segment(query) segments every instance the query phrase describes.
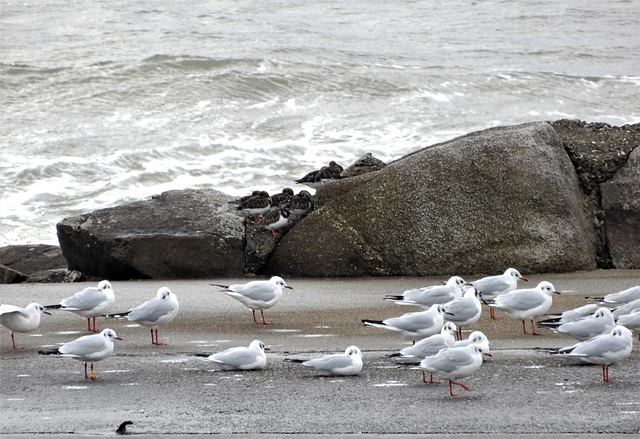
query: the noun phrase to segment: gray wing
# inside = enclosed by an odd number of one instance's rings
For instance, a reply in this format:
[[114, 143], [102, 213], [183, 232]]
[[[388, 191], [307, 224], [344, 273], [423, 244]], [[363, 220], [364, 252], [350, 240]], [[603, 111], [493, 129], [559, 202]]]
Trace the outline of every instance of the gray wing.
[[474, 358], [470, 353], [469, 349], [465, 348], [451, 348], [440, 351], [436, 356], [425, 358], [420, 364], [426, 368], [430, 367], [442, 372], [449, 373], [471, 364], [474, 362]]
[[342, 354], [335, 354], [316, 359], [309, 360], [302, 363], [303, 365], [313, 367], [318, 370], [331, 371], [336, 369], [340, 369], [348, 367], [353, 365], [353, 361], [348, 355]]
[[446, 311], [452, 313], [454, 316], [447, 316], [447, 320], [456, 322], [463, 321], [467, 320], [474, 316], [478, 313], [478, 308], [476, 303], [474, 299], [470, 298], [464, 298], [462, 299], [453, 301], [445, 304]]
[[579, 344], [570, 353], [570, 355], [596, 357], [602, 357], [608, 354], [621, 352], [629, 348], [629, 342], [623, 338], [614, 336], [607, 334], [608, 335], [599, 336]]
[[414, 313], [409, 313], [397, 318], [392, 318], [384, 320], [384, 323], [389, 326], [393, 326], [399, 329], [412, 332], [416, 332], [424, 328], [432, 326], [435, 324], [436, 314], [431, 312], [418, 312]]
[[400, 350], [401, 356], [421, 358], [436, 355], [441, 350], [449, 347], [443, 337], [438, 335], [438, 336], [427, 338], [420, 341], [414, 345], [406, 347]]
[[97, 288], [87, 288], [68, 298], [62, 300], [60, 303], [64, 308], [75, 310], [90, 310], [96, 307], [105, 300], [105, 296], [103, 292]]
[[517, 290], [517, 292], [513, 292], [501, 295], [496, 298], [496, 303], [499, 307], [504, 306], [510, 309], [517, 310], [526, 310], [534, 308], [540, 305], [544, 302], [545, 298], [543, 293], [540, 293], [535, 290]]
[[100, 334], [95, 334], [81, 337], [65, 344], [59, 348], [59, 352], [63, 354], [80, 357], [85, 357], [87, 356], [103, 350], [105, 346], [105, 338]]
[[423, 288], [405, 291], [403, 295], [404, 300], [408, 301], [412, 301], [418, 304], [426, 305], [439, 304], [450, 301], [454, 297], [449, 286], [432, 286]]
[[233, 285], [229, 287], [230, 290], [252, 300], [268, 302], [274, 298], [275, 294], [275, 285], [269, 282], [258, 281], [254, 282], [251, 282], [245, 285]]
[[11, 305], [0, 305], [0, 315], [12, 314], [13, 313], [18, 313], [24, 317], [27, 318], [30, 316], [29, 312], [25, 309], [17, 306]]
[[158, 298], [154, 298], [131, 310], [127, 318], [132, 321], [140, 321], [155, 322], [160, 318], [172, 312], [174, 308], [174, 304], [171, 303], [171, 301]]
[[218, 362], [235, 368], [239, 368], [254, 363], [256, 360], [256, 354], [255, 350], [244, 347], [236, 347], [210, 356], [206, 359], [210, 361]]
[[492, 277], [487, 277], [471, 283], [472, 286], [482, 293], [486, 295], [493, 295], [506, 292], [511, 288], [511, 283], [508, 279], [503, 276], [496, 276]]
[[558, 332], [568, 334], [577, 339], [584, 340], [611, 331], [615, 325], [615, 323], [604, 318], [599, 318], [588, 317], [560, 325], [557, 329]]

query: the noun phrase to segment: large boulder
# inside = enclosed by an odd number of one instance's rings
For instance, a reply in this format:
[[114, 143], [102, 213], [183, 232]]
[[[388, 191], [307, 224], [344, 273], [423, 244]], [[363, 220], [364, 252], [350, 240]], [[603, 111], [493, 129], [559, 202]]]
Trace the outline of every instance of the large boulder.
[[460, 273], [499, 273], [511, 265], [526, 273], [559, 272], [594, 269], [596, 233], [583, 206], [583, 197], [574, 168], [556, 132], [548, 123], [532, 123], [477, 132], [440, 144], [425, 148], [389, 164], [382, 170], [328, 184], [318, 189], [315, 210], [282, 238], [264, 272], [299, 276], [438, 275]]
[[234, 214], [227, 203], [234, 198], [215, 190], [185, 190], [166, 192], [151, 199], [68, 218], [57, 224], [57, 230], [62, 252], [69, 264], [69, 269], [78, 270], [87, 275], [104, 277], [112, 280], [138, 278], [199, 278], [225, 276], [238, 276], [243, 274], [244, 227], [242, 218]]
[[605, 233], [607, 238], [612, 259], [615, 268], [624, 269], [640, 269], [640, 147], [631, 153], [627, 162], [616, 174], [612, 180], [600, 184], [605, 221]]

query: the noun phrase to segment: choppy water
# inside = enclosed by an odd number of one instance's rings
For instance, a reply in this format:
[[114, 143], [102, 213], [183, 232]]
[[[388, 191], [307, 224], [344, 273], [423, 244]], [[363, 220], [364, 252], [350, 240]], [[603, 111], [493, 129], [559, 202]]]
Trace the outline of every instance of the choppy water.
[[217, 1], [142, 0], [138, 1], [44, 0], [33, 2], [0, 0], [0, 109], [0, 244], [56, 243], [55, 223], [67, 216], [138, 200], [169, 189], [214, 188], [233, 195], [243, 195], [254, 189], [277, 191], [286, 186], [299, 190], [292, 181], [334, 159], [346, 166], [368, 151], [386, 162], [428, 145], [491, 126], [567, 118], [618, 125], [640, 121], [640, 0], [599, 2], [534, 0], [366, 1], [335, 0]]

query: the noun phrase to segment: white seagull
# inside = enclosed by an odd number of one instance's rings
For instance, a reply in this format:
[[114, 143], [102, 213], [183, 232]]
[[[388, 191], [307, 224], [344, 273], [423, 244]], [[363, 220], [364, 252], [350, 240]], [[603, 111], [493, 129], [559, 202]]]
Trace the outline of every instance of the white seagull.
[[404, 338], [413, 341], [425, 338], [440, 332], [444, 323], [444, 316], [447, 312], [443, 306], [439, 304], [435, 304], [425, 311], [408, 313], [399, 317], [389, 318], [382, 321], [366, 319], [361, 320], [364, 325], [371, 326], [388, 330], [397, 333]]
[[[71, 312], [87, 319], [88, 327], [88, 331], [97, 333], [101, 331], [96, 328], [96, 318], [104, 313], [115, 302], [115, 295], [110, 283], [106, 280], [99, 282], [97, 288], [92, 287], [86, 288], [70, 297], [64, 299], [57, 305], [53, 305], [45, 306], [46, 309], [58, 309]], [[93, 319], [93, 328], [90, 320]]]
[[34, 331], [40, 324], [42, 313], [50, 315], [43, 306], [37, 303], [30, 303], [25, 309], [17, 306], [5, 304], [0, 306], [0, 324], [6, 327], [11, 333], [13, 349], [23, 349], [15, 345], [14, 333], [26, 333]]
[[623, 326], [618, 325], [608, 334], [600, 335], [586, 341], [567, 347], [559, 349], [555, 354], [576, 358], [586, 363], [602, 365], [603, 382], [614, 382], [609, 377], [609, 366], [624, 360], [629, 357], [632, 351], [633, 343], [632, 334], [630, 330]]
[[494, 299], [486, 302], [490, 307], [500, 309], [505, 311], [509, 317], [522, 321], [523, 329], [524, 333], [527, 334], [525, 320], [531, 320], [532, 335], [541, 335], [535, 331], [534, 318], [544, 314], [548, 311], [552, 304], [552, 294], [559, 294], [550, 282], [544, 281], [538, 284], [534, 289], [519, 289], [498, 296]]
[[598, 302], [606, 304], [617, 305], [628, 303], [632, 301], [640, 299], [640, 285], [638, 285], [619, 292], [606, 295], [602, 297], [587, 297], [587, 299], [591, 301]]
[[[501, 275], [491, 276], [485, 277], [473, 282], [468, 283], [481, 293], [483, 300], [490, 300], [502, 294], [504, 294], [516, 289], [518, 280], [528, 281], [519, 272], [519, 271], [513, 268], [509, 268]], [[490, 308], [490, 316], [492, 319], [496, 319], [494, 310]]]
[[562, 312], [563, 313], [546, 314], [546, 319], [537, 323], [541, 326], [548, 327], [546, 326], [554, 327], [561, 324], [571, 322], [571, 321], [586, 317], [593, 314], [600, 306], [597, 304], [588, 304], [583, 306]]
[[[455, 324], [451, 322], [445, 322], [440, 333], [423, 339], [411, 346], [401, 349], [399, 353], [389, 355], [389, 357], [416, 358], [422, 359], [426, 357], [436, 355], [440, 350], [454, 346], [455, 339], [454, 334], [456, 333], [457, 329]], [[424, 370], [422, 380], [426, 383], [436, 383], [433, 379], [433, 375], [431, 375], [429, 381], [426, 380], [426, 373]]]
[[479, 344], [486, 348], [486, 352], [490, 352], [490, 347], [489, 340], [483, 332], [479, 331], [473, 331], [467, 339], [458, 341], [455, 342], [453, 347], [463, 347], [467, 346], [471, 344]]
[[469, 287], [462, 297], [444, 304], [445, 309], [451, 314], [445, 315], [445, 321], [447, 321], [455, 323], [457, 327], [457, 339], [462, 340], [462, 329], [474, 325], [480, 319], [482, 312], [482, 305], [480, 299], [480, 293], [473, 287]]
[[554, 326], [550, 324], [538, 325], [540, 327], [545, 327], [552, 330], [557, 333], [566, 334], [577, 340], [584, 341], [602, 334], [608, 333], [615, 327], [615, 322], [611, 312], [608, 308], [600, 307], [591, 315], [565, 323]]
[[[39, 354], [46, 355], [50, 355], [67, 358], [72, 358], [76, 360], [84, 362], [85, 374], [86, 379], [96, 380], [100, 378], [94, 377], [94, 362], [100, 361], [111, 355], [114, 349], [114, 340], [123, 340], [111, 329], [103, 329], [100, 333], [81, 337], [73, 341], [63, 344], [60, 348], [51, 350], [40, 350]], [[87, 374], [87, 363], [91, 362], [90, 375]]]
[[179, 308], [178, 298], [166, 287], [162, 287], [157, 290], [157, 296], [130, 310], [124, 313], [110, 314], [105, 315], [106, 318], [127, 319], [125, 320], [136, 322], [141, 325], [150, 328], [151, 336], [151, 343], [154, 345], [167, 345], [164, 343], [160, 343], [158, 337], [158, 328], [172, 321], [177, 315]]
[[638, 333], [638, 339], [640, 342], [640, 308], [631, 313], [622, 315], [618, 317], [617, 322], [620, 325], [624, 326], [633, 330]]
[[443, 304], [463, 296], [462, 288], [466, 283], [460, 276], [454, 276], [449, 279], [445, 285], [436, 285], [403, 291], [402, 295], [388, 295], [383, 299], [393, 301], [399, 305], [407, 305], [420, 306], [426, 310], [434, 304]]
[[[271, 323], [265, 321], [264, 314], [264, 310], [272, 307], [280, 301], [283, 295], [284, 289], [294, 289], [288, 286], [282, 278], [278, 276], [272, 276], [269, 280], [251, 281], [245, 284], [236, 284], [227, 286], [223, 285], [211, 284], [214, 286], [224, 288], [225, 293], [230, 296], [239, 301], [252, 310], [254, 323], [261, 323], [265, 325], [270, 325]], [[262, 319], [262, 323], [256, 320], [256, 310], [260, 310]]]
[[248, 347], [234, 347], [221, 352], [209, 355], [197, 354], [198, 357], [203, 357], [204, 361], [212, 362], [224, 370], [251, 370], [264, 369], [266, 365], [266, 361], [265, 346], [261, 340], [253, 340]]
[[346, 376], [359, 374], [363, 368], [362, 354], [359, 348], [355, 346], [349, 346], [343, 354], [335, 354], [326, 356], [319, 358], [303, 361], [301, 364], [305, 366], [314, 368], [318, 374], [329, 376]]
[[453, 381], [456, 379], [468, 377], [477, 371], [483, 363], [483, 355], [491, 356], [484, 346], [477, 344], [472, 344], [465, 347], [456, 347], [444, 349], [434, 356], [428, 357], [422, 360], [418, 366], [411, 368], [425, 371], [449, 380], [450, 396], [459, 396], [453, 393], [452, 388], [453, 384], [460, 386], [465, 390], [470, 391], [469, 387], [461, 383]]
[[611, 310], [615, 320], [621, 316], [625, 314], [629, 314], [637, 310], [640, 310], [640, 298], [632, 301], [618, 306]]

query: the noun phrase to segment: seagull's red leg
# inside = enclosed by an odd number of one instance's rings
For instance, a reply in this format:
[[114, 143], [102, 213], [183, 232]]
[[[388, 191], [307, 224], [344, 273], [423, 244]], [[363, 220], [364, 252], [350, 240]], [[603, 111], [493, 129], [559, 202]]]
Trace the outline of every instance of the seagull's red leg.
[[541, 335], [540, 333], [536, 332], [535, 327], [534, 321], [535, 320], [531, 319], [532, 335]]
[[85, 378], [85, 379], [89, 379], [89, 377], [87, 373], [87, 362], [85, 362], [84, 364], [85, 374], [84, 372]]
[[494, 308], [490, 308], [490, 318], [496, 320], [500, 320], [499, 318], [495, 316], [495, 310]]
[[528, 333], [526, 329], [526, 325], [524, 320], [523, 319], [522, 324], [524, 334], [528, 334]]
[[262, 322], [263, 325], [270, 325], [273, 323], [267, 322], [266, 321], [264, 315], [264, 310], [261, 310]]
[[18, 349], [23, 349], [23, 348], [16, 346], [14, 337], [14, 333], [12, 331], [11, 335], [13, 347], [13, 349], [20, 350]]
[[439, 384], [441, 383], [433, 380], [433, 376], [434, 375], [430, 374], [430, 378], [428, 382], [426, 379], [426, 372], [423, 371], [423, 381], [424, 383], [433, 384]]
[[614, 382], [614, 380], [610, 380], [609, 377], [609, 369], [607, 365], [603, 365], [602, 367], [603, 371], [603, 381], [606, 382]]
[[96, 328], [96, 317], [93, 317], [93, 330], [91, 327], [91, 318], [88, 318], [88, 327], [90, 332], [94, 332], [97, 333], [101, 332], [100, 330]]
[[253, 321], [254, 323], [258, 324], [260, 323], [258, 320], [257, 322], [255, 310], [252, 310], [253, 317]]
[[151, 343], [154, 344], [155, 344], [154, 337], [153, 329], [150, 329], [151, 335]]
[[[160, 343], [158, 337], [158, 329], [155, 329], [155, 343], [152, 343], [158, 346], [164, 346], [167, 344], [163, 343]], [[154, 330], [152, 328], [152, 334]], [[153, 339], [153, 336], [152, 337]]]
[[467, 386], [461, 383], [455, 382], [451, 380], [449, 380], [450, 394], [452, 396], [458, 396], [457, 394], [453, 394], [452, 391], [452, 385], [455, 384], [461, 387], [465, 390], [467, 391], [471, 391], [471, 389]]

